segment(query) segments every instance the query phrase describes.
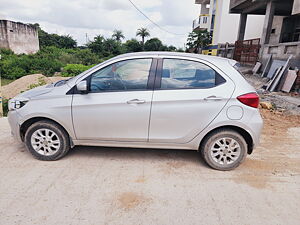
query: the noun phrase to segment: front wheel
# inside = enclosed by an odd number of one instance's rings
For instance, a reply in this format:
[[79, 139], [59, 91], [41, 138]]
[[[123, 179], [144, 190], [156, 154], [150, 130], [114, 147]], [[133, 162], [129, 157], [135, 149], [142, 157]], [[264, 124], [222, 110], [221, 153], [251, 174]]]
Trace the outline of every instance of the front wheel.
[[200, 150], [204, 159], [209, 166], [215, 169], [220, 170], [231, 170], [239, 166], [244, 160], [247, 154], [247, 144], [244, 138], [237, 132], [233, 130], [227, 129], [221, 129], [212, 133], [206, 137], [201, 146]]
[[51, 121], [43, 120], [44, 121], [39, 121], [31, 125], [27, 130], [25, 136], [25, 144], [30, 153], [36, 158], [40, 160], [44, 160], [49, 161], [56, 160], [63, 157], [67, 153], [70, 148], [69, 137], [65, 130], [55, 123]]

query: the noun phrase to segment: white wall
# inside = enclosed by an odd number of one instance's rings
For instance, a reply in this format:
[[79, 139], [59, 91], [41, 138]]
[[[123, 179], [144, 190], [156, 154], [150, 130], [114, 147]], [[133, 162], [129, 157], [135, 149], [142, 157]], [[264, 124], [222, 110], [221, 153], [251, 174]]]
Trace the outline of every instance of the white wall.
[[[217, 0], [217, 17], [214, 32], [213, 44], [215, 45], [219, 43], [227, 43], [225, 42], [234, 43], [237, 39], [238, 29], [239, 25], [239, 21], [240, 15], [238, 14], [229, 14], [229, 6], [230, 0]], [[256, 38], [260, 38], [262, 33], [264, 20], [264, 16], [256, 15], [248, 15], [245, 34], [245, 40], [250, 39]]]
[[250, 39], [257, 38], [261, 38], [263, 28], [264, 20], [265, 16], [263, 15], [248, 15], [246, 27], [245, 38], [245, 40]]
[[293, 6], [292, 15], [299, 14], [300, 14], [300, 0], [294, 0]]

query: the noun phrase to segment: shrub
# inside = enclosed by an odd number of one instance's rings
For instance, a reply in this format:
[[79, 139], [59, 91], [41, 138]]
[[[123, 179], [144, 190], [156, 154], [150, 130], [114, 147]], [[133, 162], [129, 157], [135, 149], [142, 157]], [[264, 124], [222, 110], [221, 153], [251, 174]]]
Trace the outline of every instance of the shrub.
[[3, 111], [3, 116], [7, 116], [8, 110], [8, 103], [9, 99], [7, 99], [3, 98], [2, 101], [3, 99], [2, 103]]
[[100, 58], [97, 54], [93, 53], [90, 49], [79, 49], [74, 52], [74, 56], [78, 61], [79, 64], [88, 65], [98, 64], [104, 61], [104, 60]]
[[41, 86], [46, 85], [47, 84], [43, 77], [39, 77], [38, 79], [38, 83], [32, 84], [29, 85], [27, 89], [28, 90]]
[[67, 77], [71, 76], [75, 76], [81, 73], [94, 66], [95, 65], [90, 65], [88, 66], [80, 64], [68, 64], [63, 68], [62, 75], [62, 76]]
[[59, 72], [64, 65], [63, 63], [58, 60], [58, 58], [62, 53], [63, 51], [54, 47], [48, 47], [43, 50], [35, 54], [29, 55], [25, 55], [7, 54], [5, 53], [10, 53], [6, 50], [0, 50], [0, 54], [4, 52], [2, 61], [0, 59], [0, 72], [2, 77], [8, 79], [16, 79], [28, 74], [41, 73], [47, 75], [52, 75], [56, 72]]

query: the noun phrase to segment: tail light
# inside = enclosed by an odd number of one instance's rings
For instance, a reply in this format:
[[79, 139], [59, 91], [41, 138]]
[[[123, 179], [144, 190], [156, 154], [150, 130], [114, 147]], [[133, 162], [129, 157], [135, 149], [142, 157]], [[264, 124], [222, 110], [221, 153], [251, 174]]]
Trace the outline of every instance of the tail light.
[[248, 93], [237, 97], [238, 100], [242, 103], [246, 105], [251, 107], [258, 108], [259, 104], [259, 98], [258, 94], [254, 93]]

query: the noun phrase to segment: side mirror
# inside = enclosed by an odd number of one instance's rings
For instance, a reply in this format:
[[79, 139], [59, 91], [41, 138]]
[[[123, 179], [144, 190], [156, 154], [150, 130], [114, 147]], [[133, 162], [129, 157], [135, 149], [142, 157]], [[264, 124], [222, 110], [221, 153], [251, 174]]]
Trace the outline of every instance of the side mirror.
[[81, 81], [76, 85], [77, 90], [83, 93], [87, 93], [88, 90], [87, 85], [87, 81], [85, 80]]

